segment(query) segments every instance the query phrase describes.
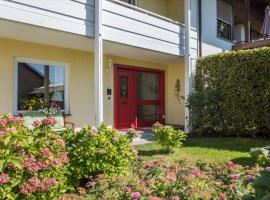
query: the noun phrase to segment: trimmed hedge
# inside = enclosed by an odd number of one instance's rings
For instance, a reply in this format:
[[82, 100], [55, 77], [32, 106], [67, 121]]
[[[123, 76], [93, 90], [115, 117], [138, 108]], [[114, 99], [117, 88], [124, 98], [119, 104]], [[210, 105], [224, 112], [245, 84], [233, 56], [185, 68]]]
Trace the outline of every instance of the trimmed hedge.
[[230, 136], [265, 136], [270, 137], [270, 48], [260, 48], [258, 49], [239, 51], [234, 51], [205, 57], [198, 59], [194, 80], [194, 92], [189, 98], [188, 106], [191, 111], [191, 119], [190, 119], [192, 130], [194, 134], [214, 134]]

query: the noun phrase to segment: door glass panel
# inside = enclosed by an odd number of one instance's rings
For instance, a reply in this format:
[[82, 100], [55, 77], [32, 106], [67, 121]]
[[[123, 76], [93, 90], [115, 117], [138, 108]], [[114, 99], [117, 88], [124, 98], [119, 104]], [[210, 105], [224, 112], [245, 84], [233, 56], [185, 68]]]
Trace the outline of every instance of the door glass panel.
[[125, 98], [129, 97], [128, 96], [128, 77], [122, 76], [120, 78], [120, 97]]
[[137, 116], [139, 121], [154, 121], [159, 120], [159, 106], [157, 105], [138, 105], [137, 108]]
[[138, 72], [137, 75], [137, 98], [140, 100], [158, 100], [159, 98], [159, 74], [155, 73], [143, 72]]

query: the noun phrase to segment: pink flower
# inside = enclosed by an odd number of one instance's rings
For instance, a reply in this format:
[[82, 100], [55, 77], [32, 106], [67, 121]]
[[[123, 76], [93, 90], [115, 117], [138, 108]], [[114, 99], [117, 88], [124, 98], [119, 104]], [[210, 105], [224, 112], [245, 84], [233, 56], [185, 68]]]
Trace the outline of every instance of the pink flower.
[[270, 171], [270, 166], [269, 166], [265, 168], [266, 171]]
[[232, 168], [236, 166], [236, 164], [235, 164], [231, 161], [230, 161], [225, 165], [229, 168]]
[[40, 161], [36, 161], [37, 166], [41, 169], [47, 169], [49, 166], [49, 164], [45, 162]]
[[86, 186], [88, 188], [94, 188], [96, 186], [96, 182], [93, 180], [92, 180], [88, 182], [87, 181]]
[[252, 175], [249, 174], [245, 176], [246, 179], [250, 181], [254, 180], [256, 178], [254, 177], [256, 176]]
[[131, 198], [134, 200], [136, 200], [140, 199], [141, 195], [140, 192], [132, 192], [131, 194]]
[[29, 156], [25, 156], [22, 161], [22, 165], [30, 172], [34, 172], [33, 173], [37, 172], [42, 168], [38, 165], [37, 161], [33, 155], [27, 155]]
[[230, 174], [228, 177], [232, 180], [234, 180], [238, 178], [238, 175], [236, 174]]
[[146, 169], [152, 168], [151, 167], [151, 165], [149, 164], [144, 164], [143, 168]]
[[51, 165], [55, 167], [61, 165], [62, 163], [60, 159], [58, 158], [53, 158], [51, 161]]
[[145, 181], [144, 180], [140, 180], [139, 183], [140, 185], [144, 185], [145, 183]]
[[7, 174], [2, 173], [0, 176], [0, 185], [2, 185], [8, 183], [10, 180], [10, 176]]
[[6, 127], [5, 132], [10, 133], [15, 133], [17, 131], [16, 128], [12, 127], [13, 128], [7, 128]]
[[197, 177], [201, 175], [201, 172], [198, 170], [193, 170], [191, 173], [192, 175]]
[[16, 123], [14, 124], [19, 123], [23, 120], [22, 119], [21, 117], [17, 117], [10, 115], [12, 116], [8, 116], [7, 121], [9, 123]]
[[63, 152], [60, 152], [59, 155], [59, 157], [63, 163], [68, 163], [69, 161], [69, 159], [67, 153]]
[[49, 126], [54, 126], [57, 122], [55, 118], [53, 117], [48, 117], [42, 120], [42, 125]]
[[40, 185], [40, 180], [38, 178], [34, 177], [31, 178], [26, 181], [28, 182], [26, 182], [21, 186], [20, 191], [21, 194], [28, 196], [35, 192], [38, 188]]
[[176, 181], [176, 177], [174, 173], [170, 172], [166, 174], [166, 179], [170, 181]]
[[39, 185], [38, 189], [42, 192], [43, 192], [55, 186], [57, 183], [55, 178], [44, 178]]
[[172, 200], [179, 200], [181, 199], [177, 196], [172, 197]]
[[154, 179], [150, 179], [145, 181], [147, 185], [152, 185], [156, 182], [155, 181]]
[[47, 148], [44, 148], [39, 151], [39, 155], [44, 158], [48, 158], [52, 156], [52, 154], [50, 150], [46, 147]]
[[98, 129], [97, 128], [93, 126], [92, 128], [91, 126], [91, 130], [90, 130], [92, 135], [95, 135], [98, 131]]
[[170, 164], [166, 163], [165, 164], [164, 162], [163, 167], [167, 169], [168, 168], [170, 168]]
[[146, 195], [150, 195], [151, 193], [152, 192], [148, 189], [144, 189], [144, 194]]
[[37, 120], [33, 122], [32, 126], [35, 128], [36, 128], [42, 125], [42, 122], [39, 120]]
[[131, 187], [127, 185], [124, 187], [124, 192], [127, 193], [131, 192]]
[[226, 197], [224, 193], [220, 193], [218, 196], [219, 198], [223, 200], [227, 198]]
[[65, 147], [65, 141], [61, 139], [58, 139], [57, 142], [59, 146], [64, 147]]
[[4, 127], [5, 126], [6, 126], [8, 122], [7, 119], [1, 118], [0, 119], [0, 126]]

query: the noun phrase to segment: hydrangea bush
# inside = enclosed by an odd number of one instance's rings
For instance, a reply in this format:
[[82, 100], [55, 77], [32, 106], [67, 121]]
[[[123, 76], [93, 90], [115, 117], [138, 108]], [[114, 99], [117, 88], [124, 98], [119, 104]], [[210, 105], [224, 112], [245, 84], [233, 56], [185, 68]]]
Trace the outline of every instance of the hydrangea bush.
[[65, 137], [70, 160], [70, 171], [73, 176], [73, 180], [77, 182], [75, 185], [79, 185], [83, 184], [83, 180], [87, 179], [92, 176], [95, 176], [101, 174], [105, 174], [109, 176], [112, 176], [126, 173], [129, 167], [132, 162], [136, 157], [136, 152], [129, 140], [126, 136], [122, 136], [115, 130], [102, 124], [97, 128], [88, 126], [83, 128], [82, 130], [75, 134], [71, 131], [67, 131], [64, 133]]
[[69, 161], [65, 147], [65, 142], [61, 138], [58, 133], [52, 131], [50, 127], [55, 124], [55, 120], [50, 118], [34, 122], [35, 130], [28, 130], [22, 126], [22, 118], [9, 115], [1, 115], [0, 118], [0, 199], [52, 199], [56, 198], [68, 190], [67, 183], [67, 164]]

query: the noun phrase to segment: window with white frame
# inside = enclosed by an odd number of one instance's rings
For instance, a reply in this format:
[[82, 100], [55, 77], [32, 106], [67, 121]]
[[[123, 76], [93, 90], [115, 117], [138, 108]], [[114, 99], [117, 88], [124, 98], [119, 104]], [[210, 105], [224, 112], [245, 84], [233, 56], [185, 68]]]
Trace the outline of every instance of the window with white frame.
[[232, 40], [232, 34], [233, 16], [233, 10], [231, 5], [227, 3], [222, 0], [217, 0], [217, 36], [228, 40]]
[[67, 111], [66, 84], [66, 67], [63, 65], [58, 65], [44, 64], [32, 62], [17, 61], [16, 64], [17, 71], [16, 78], [17, 85], [16, 111], [21, 111], [30, 110], [35, 111], [41, 109], [46, 105], [53, 103], [53, 104], [58, 106], [59, 109]]

